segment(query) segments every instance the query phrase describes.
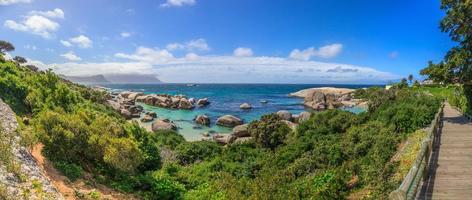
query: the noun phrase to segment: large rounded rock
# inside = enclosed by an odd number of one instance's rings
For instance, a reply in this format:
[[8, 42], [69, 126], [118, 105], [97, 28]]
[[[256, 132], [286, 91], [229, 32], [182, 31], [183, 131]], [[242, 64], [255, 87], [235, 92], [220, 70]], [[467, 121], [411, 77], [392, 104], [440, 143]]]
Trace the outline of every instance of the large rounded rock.
[[301, 123], [306, 121], [310, 119], [311, 115], [311, 113], [306, 111], [301, 112], [298, 116], [299, 116], [298, 119], [298, 123]]
[[136, 100], [137, 97], [142, 96], [145, 94], [142, 92], [133, 92], [129, 94], [127, 98], [133, 100], [133, 101]]
[[233, 135], [229, 134], [216, 134], [214, 135], [213, 136], [213, 140], [220, 144], [224, 145], [232, 143], [236, 138]]
[[145, 114], [147, 115], [145, 115], [141, 118], [141, 122], [151, 122], [154, 118], [152, 116]]
[[152, 112], [147, 112], [146, 114], [154, 118], [157, 118], [157, 114], [156, 113], [151, 111]]
[[242, 124], [244, 125], [239, 125], [234, 127], [233, 130], [233, 134], [234, 136], [239, 138], [240, 137], [245, 137], [250, 136], [249, 132], [248, 131], [248, 124]]
[[187, 99], [185, 98], [181, 98], [179, 102], [179, 106], [178, 107], [182, 109], [191, 109], [193, 108], [193, 104]]
[[120, 113], [124, 118], [128, 120], [132, 118], [132, 113], [129, 111], [125, 109], [121, 109]]
[[195, 119], [195, 123], [203, 125], [210, 125], [210, 118], [206, 115], [198, 115]]
[[242, 120], [234, 116], [230, 115], [225, 115], [217, 119], [216, 123], [219, 125], [229, 127], [234, 127], [238, 125], [240, 125], [244, 122]]
[[200, 107], [201, 107], [205, 106], [209, 104], [208, 98], [202, 98], [204, 99], [200, 99], [197, 101], [197, 105]]
[[248, 103], [244, 103], [240, 105], [240, 109], [250, 109], [253, 107]]
[[289, 111], [285, 110], [281, 110], [276, 113], [282, 120], [284, 120], [291, 121], [292, 119], [292, 115]]
[[152, 125], [152, 131], [170, 130], [177, 130], [177, 126], [173, 123], [168, 120], [156, 120]]

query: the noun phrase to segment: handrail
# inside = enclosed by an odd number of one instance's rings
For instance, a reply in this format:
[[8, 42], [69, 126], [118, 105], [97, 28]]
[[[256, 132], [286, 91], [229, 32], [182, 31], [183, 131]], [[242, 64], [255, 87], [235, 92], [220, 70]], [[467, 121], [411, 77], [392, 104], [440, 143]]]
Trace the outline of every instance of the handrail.
[[423, 139], [420, 150], [413, 165], [404, 179], [400, 186], [395, 190], [390, 193], [389, 198], [392, 200], [400, 200], [415, 199], [417, 191], [419, 186], [422, 181], [421, 179], [426, 180], [428, 177], [428, 168], [430, 160], [430, 157], [432, 153], [434, 140], [435, 140], [439, 129], [440, 129], [440, 122], [443, 112], [444, 103], [443, 103], [436, 114], [430, 126], [430, 129], [426, 137]]

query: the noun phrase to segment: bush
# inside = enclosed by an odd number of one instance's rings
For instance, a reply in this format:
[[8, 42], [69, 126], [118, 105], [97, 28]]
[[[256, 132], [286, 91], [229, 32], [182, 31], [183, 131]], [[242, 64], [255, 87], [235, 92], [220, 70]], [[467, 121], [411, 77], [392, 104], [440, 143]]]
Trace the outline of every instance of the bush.
[[184, 165], [188, 165], [193, 163], [197, 161], [201, 161], [213, 158], [221, 153], [222, 149], [219, 145], [214, 142], [206, 141], [196, 141], [198, 142], [193, 142], [183, 143], [178, 146], [176, 150], [178, 154], [177, 157], [180, 163]]
[[347, 111], [337, 110], [328, 110], [323, 112], [317, 113], [308, 120], [300, 124], [297, 129], [297, 137], [307, 136], [311, 137], [318, 135], [337, 134], [345, 132], [351, 125], [358, 123], [358, 120], [355, 114]]
[[286, 137], [292, 130], [283, 122], [281, 120], [278, 116], [274, 114], [269, 114], [271, 115], [266, 115], [262, 116], [260, 120], [253, 121], [249, 125], [248, 130], [250, 134], [254, 139], [257, 145], [261, 147], [266, 148], [275, 149], [279, 145], [283, 143]]
[[55, 168], [57, 169], [72, 182], [76, 180], [81, 177], [82, 177], [83, 171], [81, 167], [75, 164], [59, 161], [57, 162], [53, 162]]

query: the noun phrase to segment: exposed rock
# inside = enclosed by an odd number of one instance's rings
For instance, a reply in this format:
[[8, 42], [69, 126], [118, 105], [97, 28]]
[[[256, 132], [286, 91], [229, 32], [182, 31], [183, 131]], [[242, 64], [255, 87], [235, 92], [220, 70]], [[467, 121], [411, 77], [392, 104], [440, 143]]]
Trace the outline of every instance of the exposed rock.
[[127, 98], [132, 100], [135, 101], [137, 97], [142, 96], [145, 94], [142, 92], [133, 92], [129, 94]]
[[311, 113], [306, 111], [301, 112], [298, 116], [299, 116], [297, 122], [300, 123], [304, 122], [310, 119], [311, 115]]
[[265, 104], [269, 103], [268, 102], [267, 100], [260, 100], [260, 103]]
[[107, 104], [111, 106], [114, 110], [119, 111], [121, 110], [121, 107], [119, 103], [111, 100], [107, 100]]
[[203, 98], [201, 100], [200, 98], [197, 102], [197, 104], [200, 108], [201, 107], [205, 106], [209, 104], [208, 98]]
[[195, 98], [189, 98], [188, 100], [191, 104], [195, 104]]
[[284, 122], [290, 129], [295, 130], [297, 125], [297, 124], [294, 123], [290, 121], [284, 120], [281, 121]]
[[248, 103], [244, 103], [240, 105], [240, 109], [250, 109], [253, 107]]
[[248, 131], [248, 126], [250, 125], [246, 124], [242, 124], [244, 125], [239, 125], [234, 127], [233, 129], [233, 133], [232, 134], [236, 137], [245, 137], [250, 136], [249, 132]]
[[304, 98], [304, 105], [311, 108], [318, 110], [332, 109], [344, 106], [344, 105], [349, 104], [348, 102], [352, 100], [352, 94], [354, 91], [353, 89], [339, 88], [326, 87], [322, 88], [312, 88], [303, 90], [289, 94], [292, 96], [300, 97]]
[[[36, 161], [26, 148], [20, 145], [21, 138], [16, 134], [16, 129], [18, 128], [18, 124], [15, 113], [11, 110], [9, 106], [0, 99], [0, 127], [2, 130], [2, 138], [8, 139], [10, 149], [3, 149], [3, 153], [7, 151], [12, 153], [10, 159], [16, 163], [18, 168], [16, 174], [8, 170], [4, 164], [0, 164], [0, 186], [3, 186], [0, 190], [0, 199], [3, 197], [7, 197], [7, 199], [57, 199], [61, 200], [65, 198], [61, 195], [49, 180], [42, 172]], [[35, 182], [42, 187], [35, 187], [31, 185]], [[25, 180], [21, 180], [17, 176], [21, 176]]]
[[157, 114], [156, 113], [151, 111], [152, 112], [147, 112], [146, 114], [154, 118], [157, 118]]
[[276, 113], [280, 118], [284, 120], [291, 121], [292, 119], [292, 115], [289, 111], [285, 110], [281, 110]]
[[193, 108], [193, 104], [188, 100], [185, 98], [181, 98], [179, 102], [179, 106], [178, 107], [182, 109], [191, 109]]
[[225, 115], [217, 119], [216, 123], [219, 125], [229, 127], [234, 127], [238, 125], [240, 125], [244, 122], [242, 120], [234, 116], [230, 115]]
[[146, 114], [147, 115], [144, 115], [141, 119], [142, 122], [150, 122], [155, 118], [151, 116]]
[[177, 130], [177, 126], [169, 120], [163, 119], [165, 120], [156, 120], [156, 121], [152, 123], [152, 131], [156, 131], [165, 130]]
[[195, 123], [203, 125], [210, 125], [210, 118], [206, 115], [198, 115], [195, 119]]
[[120, 114], [126, 119], [128, 119], [126, 120], [132, 119], [132, 113], [129, 111], [125, 109], [121, 109]]
[[214, 135], [213, 136], [213, 140], [220, 144], [224, 145], [232, 143], [236, 138], [233, 135], [229, 134], [216, 134]]

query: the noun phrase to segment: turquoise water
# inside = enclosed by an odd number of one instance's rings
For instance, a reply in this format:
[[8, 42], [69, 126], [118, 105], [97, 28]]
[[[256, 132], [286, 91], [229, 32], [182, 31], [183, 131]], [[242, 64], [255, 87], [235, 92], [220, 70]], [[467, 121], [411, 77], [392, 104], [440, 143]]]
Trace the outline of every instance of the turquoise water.
[[[232, 129], [215, 125], [215, 122], [218, 117], [228, 114], [236, 116], [242, 119], [246, 123], [259, 119], [262, 115], [279, 111], [280, 110], [287, 110], [295, 114], [297, 114], [308, 109], [302, 105], [304, 99], [293, 97], [289, 97], [287, 94], [308, 88], [317, 87], [327, 87], [358, 88], [369, 87], [373, 85], [340, 85], [286, 84], [200, 84], [197, 86], [188, 86], [185, 84], [111, 84], [103, 86], [113, 89], [120, 91], [120, 90], [141, 91], [147, 94], [155, 93], [176, 94], [183, 94], [191, 98], [209, 98], [210, 105], [202, 108], [196, 108], [192, 110], [185, 110], [167, 109], [144, 105], [145, 110], [157, 112], [158, 118], [167, 118], [175, 122], [179, 127], [179, 133], [183, 135], [186, 139], [192, 141], [201, 139], [204, 132], [213, 131], [220, 133], [229, 133]], [[199, 114], [207, 114], [211, 119], [211, 124], [209, 127], [205, 126], [197, 126], [192, 120]], [[243, 110], [238, 107], [243, 103], [248, 103], [254, 107], [249, 110]], [[346, 108], [346, 110], [357, 113], [364, 109], [355, 107], [353, 108]], [[264, 104], [259, 101], [265, 100], [269, 102]]]

